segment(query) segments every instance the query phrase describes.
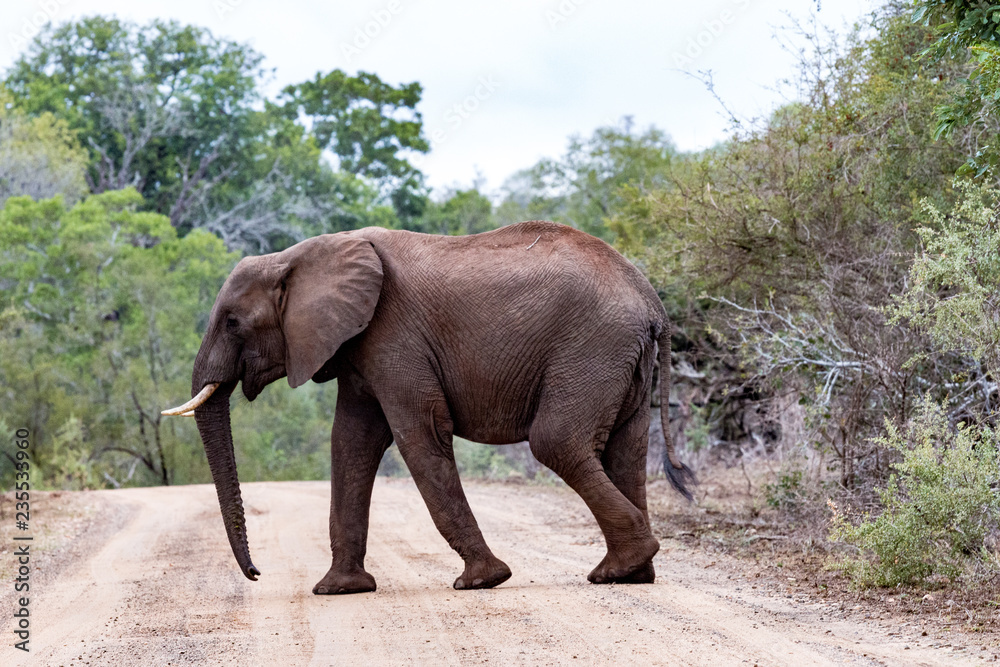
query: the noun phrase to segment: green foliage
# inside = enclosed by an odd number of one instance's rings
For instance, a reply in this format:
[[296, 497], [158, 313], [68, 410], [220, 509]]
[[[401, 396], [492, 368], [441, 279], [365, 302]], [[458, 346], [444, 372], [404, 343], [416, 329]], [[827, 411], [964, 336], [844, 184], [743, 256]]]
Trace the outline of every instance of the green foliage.
[[78, 201], [86, 191], [84, 173], [87, 162], [87, 155], [66, 122], [47, 112], [32, 118], [14, 107], [10, 94], [0, 84], [0, 207], [9, 197], [24, 195], [36, 198], [48, 198], [60, 194], [71, 203]]
[[967, 161], [959, 173], [982, 176], [1000, 164], [1000, 56], [1000, 6], [981, 0], [916, 0], [912, 19], [933, 28], [936, 39], [922, 54], [933, 59], [953, 59], [970, 63], [957, 79], [958, 86], [949, 100], [938, 107], [937, 137], [948, 137], [961, 128], [975, 129]]
[[[53, 488], [90, 488], [108, 485], [193, 483], [211, 481], [194, 420], [161, 417], [160, 410], [189, 397], [191, 368], [216, 294], [239, 256], [226, 251], [219, 238], [199, 230], [179, 239], [166, 217], [140, 210], [142, 199], [134, 190], [104, 192], [69, 208], [58, 198], [36, 202], [26, 197], [12, 197], [0, 211], [0, 285], [4, 287], [0, 311], [0, 385], [5, 405], [5, 428], [30, 428], [38, 485]], [[241, 476], [248, 481], [271, 479], [320, 479], [329, 477], [329, 436], [336, 398], [336, 383], [303, 387], [294, 392], [285, 383], [275, 383], [251, 404], [234, 396], [233, 429]], [[0, 486], [11, 484], [11, 469], [4, 466]], [[12, 438], [0, 445], [8, 454]]]
[[[168, 215], [184, 187], [184, 167], [192, 176], [205, 156], [214, 155], [204, 174], [206, 180], [223, 174], [240, 151], [256, 115], [251, 106], [260, 101], [256, 88], [262, 57], [244, 45], [215, 38], [204, 29], [156, 20], [143, 28], [111, 17], [93, 16], [71, 23], [47, 27], [35, 37], [29, 50], [8, 70], [5, 81], [20, 108], [31, 116], [49, 112], [65, 120], [92, 152], [89, 177], [96, 192], [134, 184], [133, 169], [138, 175], [138, 188], [153, 209]], [[105, 158], [117, 168], [110, 172], [102, 169]]]
[[[5, 74], [4, 82], [19, 113], [37, 119], [53, 118], [73, 132], [89, 153], [86, 175], [92, 193], [135, 186], [144, 197], [140, 208], [166, 215], [180, 234], [203, 227], [223, 238], [229, 247], [259, 252], [285, 247], [307, 236], [377, 224], [396, 226], [398, 214], [407, 220], [419, 216], [425, 202], [422, 175], [405, 160], [405, 151], [427, 151], [420, 115], [414, 110], [422, 92], [417, 82], [395, 88], [369, 73], [349, 76], [337, 70], [285, 90], [279, 101], [265, 100], [259, 89], [267, 73], [261, 66], [262, 56], [246, 45], [218, 38], [205, 29], [159, 20], [140, 26], [111, 17], [95, 16], [41, 30], [28, 49]], [[340, 162], [333, 168], [322, 155], [330, 147]], [[301, 114], [310, 119], [311, 130], [302, 123]]]
[[861, 260], [865, 266], [838, 272], [840, 281], [877, 280], [884, 295], [885, 270], [895, 273], [899, 266], [880, 267], [871, 260], [910, 241], [907, 223], [918, 201], [929, 195], [939, 202], [963, 156], [959, 149], [932, 141], [935, 106], [949, 99], [949, 89], [938, 84], [949, 63], [930, 65], [914, 58], [926, 41], [926, 32], [893, 15], [878, 17], [879, 34], [867, 40], [855, 31], [843, 48], [811, 36], [812, 58], [804, 63], [800, 88], [809, 102], [788, 103], [757, 124], [741, 124], [731, 140], [699, 155], [676, 157], [664, 174], [662, 188], [625, 190], [622, 210], [611, 221], [620, 248], [640, 260], [662, 286], [681, 291], [691, 282], [715, 295], [768, 297], [795, 294], [811, 298], [830, 265]]
[[[940, 406], [927, 401], [902, 434], [892, 423], [887, 425], [888, 434], [878, 442], [902, 454], [902, 462], [895, 465], [896, 473], [879, 493], [884, 510], [876, 520], [866, 516], [856, 527], [837, 515], [831, 535], [862, 548], [865, 557], [849, 560], [844, 566], [859, 583], [883, 585], [924, 581], [935, 574], [955, 579], [977, 564], [992, 567], [995, 559], [984, 548], [984, 537], [999, 529], [1000, 503], [994, 489], [998, 473], [997, 431], [992, 406], [993, 379], [1000, 370], [1000, 329], [997, 324], [1000, 275], [1000, 234], [997, 217], [1000, 193], [992, 183], [956, 182], [958, 196], [949, 213], [925, 201], [925, 224], [915, 229], [923, 245], [913, 258], [907, 285], [886, 310], [894, 322], [926, 331], [934, 345], [913, 355], [906, 365], [915, 368], [937, 363], [948, 353], [965, 362], [953, 371], [946, 400]], [[951, 429], [948, 424], [971, 416], [978, 420]]]
[[610, 221], [618, 247], [640, 265], [660, 291], [698, 370], [726, 376], [711, 383], [719, 392], [707, 401], [726, 404], [753, 391], [772, 393], [780, 386], [801, 389], [812, 411], [807, 439], [836, 454], [844, 488], [864, 487], [887, 474], [886, 461], [870, 438], [880, 433], [885, 415], [905, 421], [917, 396], [931, 386], [942, 397], [955, 369], [950, 360], [907, 367], [906, 362], [928, 346], [922, 333], [887, 323], [883, 309], [907, 284], [910, 259], [919, 241], [911, 222], [923, 199], [942, 207], [949, 199], [955, 171], [965, 160], [970, 131], [946, 141], [934, 141], [935, 108], [951, 100], [962, 64], [946, 57], [934, 61], [918, 57], [932, 39], [929, 29], [913, 24], [896, 3], [875, 11], [869, 30], [858, 27], [842, 44], [807, 31], [798, 36], [807, 42], [796, 90], [798, 99], [760, 120], [738, 123], [730, 140], [698, 155], [675, 156], [664, 173], [662, 187], [622, 189], [623, 204]]
[[205, 480], [207, 470], [189, 454], [199, 441], [192, 423], [163, 423], [159, 413], [163, 406], [189, 394], [190, 368], [200, 341], [200, 333], [219, 287], [237, 259], [215, 236], [199, 231], [179, 239], [166, 217], [138, 210], [143, 200], [134, 190], [104, 192], [67, 208], [60, 198], [38, 201], [25, 197], [10, 198], [0, 212], [0, 283], [4, 288], [0, 311], [0, 379], [8, 423], [30, 428], [43, 484], [59, 487], [92, 485], [112, 478], [118, 484], [135, 474], [134, 461], [141, 465], [137, 481], [166, 483]]
[[453, 443], [456, 463], [460, 474], [464, 476], [494, 479], [507, 479], [515, 469], [503, 454], [500, 447], [476, 443], [455, 436]]
[[843, 561], [842, 566], [859, 585], [894, 586], [900, 584], [923, 584], [936, 575], [957, 580], [976, 562], [991, 567], [993, 561], [985, 546], [985, 538], [997, 529], [1000, 516], [1000, 501], [992, 487], [998, 478], [998, 433], [991, 427], [971, 427], [962, 423], [952, 429], [943, 408], [928, 400], [903, 430], [887, 421], [887, 434], [879, 441], [883, 446], [899, 454], [900, 460], [893, 465], [894, 471], [885, 487], [877, 489], [883, 508], [878, 517], [865, 513], [856, 525], [834, 507], [830, 538], [858, 547], [860, 555]]
[[104, 482], [98, 478], [96, 467], [91, 464], [82, 422], [72, 415], [56, 432], [51, 443], [44, 469], [46, 483], [53, 488], [76, 490], [103, 486]]
[[927, 201], [924, 207], [927, 223], [916, 229], [924, 246], [914, 259], [905, 291], [897, 296], [890, 310], [894, 322], [906, 321], [927, 331], [941, 350], [958, 352], [982, 361], [995, 376], [1000, 370], [1000, 225], [998, 219], [1000, 192], [995, 185], [960, 181], [955, 184], [960, 195], [949, 214]]
[[491, 201], [476, 189], [450, 191], [442, 202], [429, 201], [419, 221], [414, 224], [403, 226], [416, 231], [435, 234], [458, 235], [475, 234], [495, 229], [497, 225]]
[[608, 238], [616, 228], [606, 226], [606, 221], [617, 213], [629, 201], [628, 193], [646, 193], [655, 188], [663, 186], [677, 152], [667, 135], [652, 126], [643, 133], [634, 132], [630, 118], [626, 118], [622, 127], [605, 127], [597, 129], [590, 138], [571, 137], [566, 155], [559, 159], [543, 159], [534, 166], [511, 177], [505, 185], [506, 197], [496, 213], [501, 224], [530, 219], [548, 219], [570, 225], [599, 237]]
[[283, 92], [285, 97], [284, 112], [294, 120], [301, 113], [312, 119], [313, 133], [320, 148], [329, 148], [337, 155], [341, 168], [352, 174], [363, 176], [373, 182], [394, 207], [403, 224], [419, 216], [427, 203], [422, 174], [400, 153], [407, 151], [426, 153], [430, 146], [423, 134], [421, 114], [415, 110], [422, 96], [422, 87], [416, 82], [395, 87], [384, 82], [374, 73], [361, 72], [352, 77], [338, 69], [325, 74], [318, 73], [312, 81], [286, 87]]
[[801, 504], [803, 499], [803, 483], [804, 473], [800, 470], [790, 470], [779, 475], [776, 482], [766, 484], [764, 490], [766, 502], [771, 507], [782, 510], [793, 510]]
[[267, 387], [252, 404], [237, 398], [232, 408], [232, 423], [234, 442], [236, 446], [240, 479], [244, 481], [289, 480], [321, 480], [330, 478], [330, 431], [334, 418], [337, 390], [336, 383], [317, 384], [311, 383], [293, 390], [282, 379]]
[[913, 21], [936, 26], [939, 37], [936, 44], [940, 47], [961, 49], [983, 41], [1000, 42], [1000, 6], [980, 0], [916, 0], [912, 17]]

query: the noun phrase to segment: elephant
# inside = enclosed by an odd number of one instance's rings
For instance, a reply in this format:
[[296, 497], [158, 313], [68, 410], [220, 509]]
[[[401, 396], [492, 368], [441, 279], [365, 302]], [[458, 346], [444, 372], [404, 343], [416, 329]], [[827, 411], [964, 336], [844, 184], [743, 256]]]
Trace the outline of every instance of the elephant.
[[[238, 382], [250, 402], [269, 384], [285, 376], [291, 387], [337, 379], [338, 389], [331, 441], [330, 569], [312, 590], [316, 595], [375, 591], [376, 581], [365, 569], [369, 507], [377, 470], [384, 454], [394, 441], [439, 532], [464, 561], [464, 570], [453, 583], [455, 589], [489, 589], [509, 579], [511, 570], [487, 545], [464, 494], [454, 458], [453, 435], [489, 445], [528, 441], [532, 454], [584, 499], [605, 537], [607, 554], [587, 577], [593, 583], [653, 583], [655, 576], [652, 559], [660, 547], [649, 524], [645, 485], [653, 365], [659, 361], [662, 386], [669, 387], [671, 327], [658, 294], [640, 271], [604, 241], [562, 224], [530, 220], [471, 236], [441, 236], [374, 227], [312, 237], [277, 253], [242, 258], [223, 284], [211, 311], [192, 374], [192, 400], [163, 414], [194, 416], [205, 449], [230, 545], [244, 576], [255, 581], [260, 573], [251, 561], [231, 433], [230, 397]], [[690, 499], [691, 472], [674, 454], [665, 409], [660, 412], [667, 444], [668, 476], [676, 489]]]

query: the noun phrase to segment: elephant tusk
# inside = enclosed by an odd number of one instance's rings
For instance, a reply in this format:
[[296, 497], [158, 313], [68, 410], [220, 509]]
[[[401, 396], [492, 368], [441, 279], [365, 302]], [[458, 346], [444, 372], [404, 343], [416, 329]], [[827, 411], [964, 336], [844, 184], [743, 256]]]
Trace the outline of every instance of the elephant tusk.
[[192, 417], [192, 419], [195, 415], [194, 410], [190, 410], [192, 411], [186, 412], [175, 416], [186, 417]]
[[186, 413], [193, 413], [194, 409], [204, 404], [219, 386], [219, 383], [209, 383], [194, 397], [189, 401], [180, 406], [170, 409], [162, 411], [161, 414], [165, 416], [190, 416]]

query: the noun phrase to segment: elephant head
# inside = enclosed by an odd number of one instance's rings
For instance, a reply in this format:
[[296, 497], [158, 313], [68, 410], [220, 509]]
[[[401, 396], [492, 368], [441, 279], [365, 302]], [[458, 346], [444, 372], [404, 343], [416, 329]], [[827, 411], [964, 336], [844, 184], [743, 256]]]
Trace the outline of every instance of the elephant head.
[[229, 541], [242, 572], [253, 581], [260, 573], [250, 560], [243, 507], [235, 461], [230, 419], [229, 399], [239, 381], [246, 399], [253, 401], [266, 385], [286, 375], [291, 388], [304, 384], [332, 357], [343, 343], [363, 331], [371, 320], [382, 288], [382, 264], [370, 242], [352, 232], [314, 237], [276, 254], [242, 258], [225, 282], [215, 301], [203, 341], [194, 363], [191, 402], [162, 413], [166, 415], [194, 415], [204, 445]]

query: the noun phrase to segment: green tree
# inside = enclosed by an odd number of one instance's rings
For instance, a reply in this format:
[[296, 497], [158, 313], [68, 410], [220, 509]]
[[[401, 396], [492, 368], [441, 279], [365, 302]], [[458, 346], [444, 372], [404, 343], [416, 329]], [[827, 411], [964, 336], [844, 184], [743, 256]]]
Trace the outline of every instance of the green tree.
[[493, 214], [492, 202], [475, 188], [467, 190], [451, 190], [442, 202], [429, 202], [422, 216], [412, 229], [426, 233], [453, 235], [475, 234], [495, 229], [497, 224]]
[[922, 54], [926, 57], [937, 60], [956, 60], [970, 62], [971, 66], [957, 80], [950, 99], [938, 107], [937, 136], [950, 137], [958, 130], [972, 128], [974, 132], [966, 132], [968, 160], [959, 172], [981, 176], [1000, 165], [1000, 45], [1000, 9], [997, 5], [979, 0], [916, 0], [912, 17], [914, 21], [933, 28], [936, 38]]
[[622, 127], [605, 127], [597, 129], [590, 138], [571, 137], [567, 151], [560, 159], [543, 159], [534, 166], [511, 177], [504, 186], [506, 197], [496, 213], [503, 224], [529, 219], [549, 219], [568, 224], [599, 237], [610, 238], [612, 230], [605, 223], [626, 204], [623, 195], [626, 189], [646, 193], [663, 186], [677, 152], [667, 135], [653, 126], [641, 133], [635, 132], [630, 118], [625, 118]]
[[361, 72], [352, 77], [338, 69], [326, 74], [317, 73], [313, 80], [286, 87], [284, 91], [284, 108], [288, 117], [297, 118], [301, 113], [310, 119], [313, 133], [319, 146], [332, 151], [338, 158], [340, 168], [354, 175], [362, 176], [375, 185], [385, 201], [390, 201], [402, 222], [411, 221], [422, 214], [427, 198], [422, 174], [404, 156], [405, 151], [427, 153], [429, 144], [423, 134], [421, 114], [415, 109], [421, 98], [422, 88], [417, 81], [395, 87], [383, 81], [374, 73]]
[[30, 118], [13, 107], [11, 96], [0, 85], [0, 207], [8, 197], [24, 195], [36, 198], [48, 198], [60, 193], [68, 201], [75, 202], [83, 196], [87, 189], [84, 174], [87, 163], [87, 155], [66, 123], [49, 113]]
[[113, 17], [96, 16], [44, 29], [6, 74], [5, 81], [19, 107], [30, 116], [48, 112], [66, 120], [92, 154], [88, 177], [93, 193], [134, 185], [156, 211], [171, 216], [176, 227], [184, 227], [184, 211], [198, 189], [231, 175], [243, 152], [255, 148], [244, 144], [255, 115], [252, 106], [260, 100], [256, 89], [262, 57], [247, 46], [215, 38], [204, 29], [157, 20], [142, 28]]
[[[48, 483], [57, 486], [73, 479], [91, 484], [95, 477], [118, 484], [140, 467], [142, 480], [168, 483], [205, 479], [204, 466], [196, 457], [198, 437], [192, 425], [161, 420], [159, 410], [177, 397], [189, 395], [190, 369], [214, 295], [237, 258], [214, 236], [199, 230], [179, 239], [166, 216], [139, 211], [142, 199], [133, 189], [96, 194], [68, 209], [59, 197], [37, 202], [23, 196], [9, 199], [0, 213], [0, 281], [4, 286], [0, 315], [0, 384], [4, 389], [7, 420], [30, 428], [36, 444], [35, 457]], [[85, 463], [92, 468], [85, 475], [78, 468]]]
[[[95, 16], [43, 30], [3, 78], [18, 109], [32, 118], [48, 113], [65, 122], [91, 154], [86, 175], [93, 194], [133, 186], [143, 195], [142, 208], [166, 215], [181, 235], [201, 226], [222, 237], [230, 247], [257, 252], [279, 249], [307, 236], [370, 225], [394, 223], [393, 206], [404, 215], [418, 215], [422, 205], [422, 176], [399, 155], [406, 150], [426, 150], [419, 114], [414, 111], [421, 90], [418, 83], [394, 88], [372, 75], [347, 76], [337, 71], [288, 90], [280, 103], [264, 99], [258, 89], [267, 72], [261, 66], [262, 56], [246, 45], [218, 38], [205, 29], [158, 20], [141, 27], [112, 17]], [[333, 168], [322, 154], [328, 148], [333, 148], [341, 163]], [[312, 118], [311, 130], [300, 122], [301, 113]], [[411, 113], [409, 120], [399, 120], [401, 111]]]
[[[192, 365], [216, 294], [238, 258], [214, 235], [199, 229], [179, 238], [166, 217], [142, 210], [141, 197], [133, 190], [104, 192], [68, 208], [59, 197], [38, 201], [23, 197], [10, 198], [0, 212], [0, 393], [5, 405], [0, 434], [22, 427], [30, 428], [42, 487], [61, 488], [204, 482], [210, 478], [194, 420], [162, 418], [160, 410], [189, 396]], [[236, 451], [247, 479], [321, 479], [329, 476], [329, 431], [336, 399], [336, 383], [311, 384], [293, 391], [282, 381], [269, 387], [251, 408], [234, 398]], [[0, 467], [0, 488], [13, 481], [11, 466]], [[0, 444], [0, 452], [12, 456], [9, 437]]]

